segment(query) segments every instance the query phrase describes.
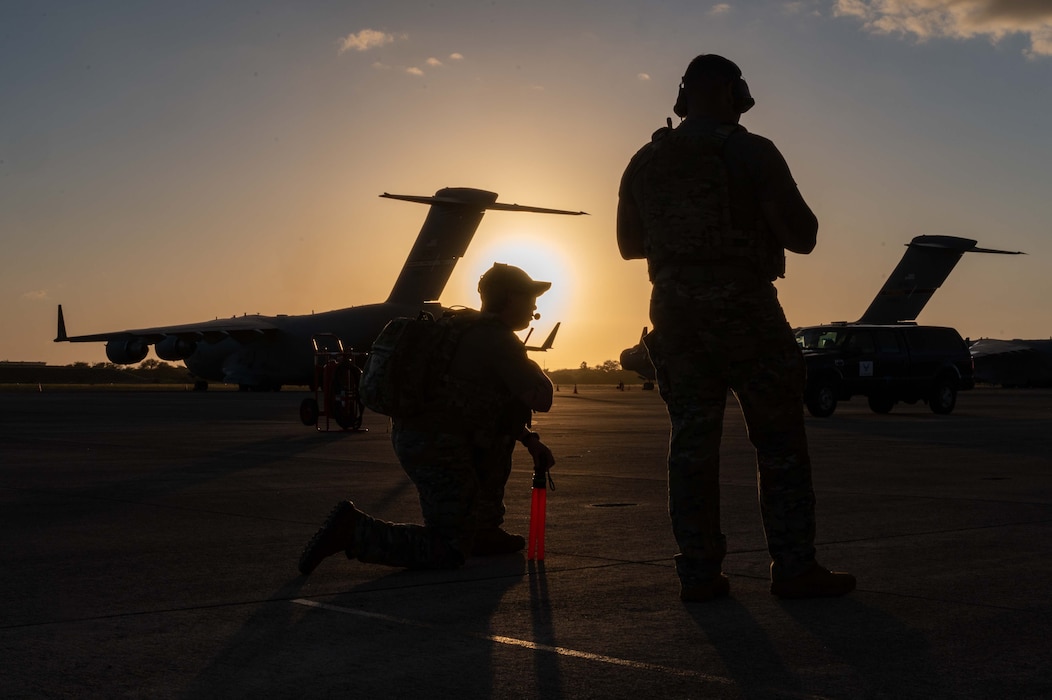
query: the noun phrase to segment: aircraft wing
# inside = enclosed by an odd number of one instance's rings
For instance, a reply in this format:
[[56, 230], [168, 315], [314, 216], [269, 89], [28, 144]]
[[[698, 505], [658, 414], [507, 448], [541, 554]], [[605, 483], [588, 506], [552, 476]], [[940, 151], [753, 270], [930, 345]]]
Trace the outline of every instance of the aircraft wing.
[[62, 306], [58, 305], [58, 327], [55, 342], [97, 342], [113, 340], [138, 339], [147, 344], [153, 344], [170, 337], [175, 337], [185, 340], [203, 340], [209, 342], [215, 342], [229, 337], [238, 340], [248, 340], [257, 337], [276, 334], [281, 331], [272, 323], [261, 316], [251, 316], [235, 317], [198, 323], [126, 330], [85, 335], [69, 336], [66, 331]]

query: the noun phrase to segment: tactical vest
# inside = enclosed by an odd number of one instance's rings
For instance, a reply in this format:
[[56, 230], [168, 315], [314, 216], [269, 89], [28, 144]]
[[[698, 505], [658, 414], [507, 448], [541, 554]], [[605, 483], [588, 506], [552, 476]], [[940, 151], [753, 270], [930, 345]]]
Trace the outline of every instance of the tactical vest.
[[677, 129], [662, 129], [655, 133], [646, 165], [641, 175], [640, 208], [644, 229], [644, 247], [652, 280], [665, 267], [697, 266], [719, 268], [738, 268], [752, 272], [764, 280], [772, 280], [784, 274], [784, 251], [767, 228], [758, 207], [750, 221], [733, 221], [731, 216], [729, 175], [722, 153], [726, 139], [740, 127], [726, 126], [707, 133], [692, 133]]

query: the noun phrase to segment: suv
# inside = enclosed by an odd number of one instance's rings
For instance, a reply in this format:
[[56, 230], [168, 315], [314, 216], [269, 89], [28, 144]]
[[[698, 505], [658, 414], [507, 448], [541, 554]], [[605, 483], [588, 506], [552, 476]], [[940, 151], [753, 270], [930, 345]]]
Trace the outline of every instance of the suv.
[[949, 414], [954, 409], [958, 391], [972, 389], [975, 383], [973, 362], [966, 343], [954, 328], [907, 324], [885, 325], [846, 323], [832, 324], [801, 328], [796, 331], [796, 339], [803, 352], [807, 368], [805, 404], [810, 414], [817, 417], [827, 417], [833, 413], [839, 400], [847, 400], [856, 395], [867, 396], [870, 409], [877, 413], [888, 413], [898, 400], [913, 404], [922, 399], [936, 414]]

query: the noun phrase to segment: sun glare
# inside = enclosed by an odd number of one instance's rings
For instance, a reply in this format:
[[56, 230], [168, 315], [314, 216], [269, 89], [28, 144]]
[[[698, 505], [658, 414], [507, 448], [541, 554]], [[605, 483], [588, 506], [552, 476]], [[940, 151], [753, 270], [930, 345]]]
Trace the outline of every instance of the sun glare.
[[477, 280], [496, 262], [511, 264], [521, 268], [533, 279], [552, 282], [552, 287], [537, 299], [537, 311], [542, 315], [541, 328], [549, 326], [569, 313], [569, 300], [574, 298], [575, 279], [566, 256], [559, 246], [547, 240], [540, 240], [536, 234], [516, 233], [506, 233], [487, 241], [476, 241], [473, 248], [461, 263], [464, 273], [459, 284], [451, 286], [456, 298], [444, 298], [445, 303], [478, 306]]

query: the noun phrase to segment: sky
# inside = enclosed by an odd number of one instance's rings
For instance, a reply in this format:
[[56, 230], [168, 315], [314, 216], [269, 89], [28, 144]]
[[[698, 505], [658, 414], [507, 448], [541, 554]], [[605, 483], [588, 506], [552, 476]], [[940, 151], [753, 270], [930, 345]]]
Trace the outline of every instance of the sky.
[[1052, 3], [1047, 0], [796, 0], [681, 1], [361, 0], [181, 0], [0, 0], [0, 361], [105, 362], [104, 344], [53, 343], [59, 303], [71, 335], [194, 322], [244, 314], [300, 314], [384, 301], [427, 212], [421, 205], [378, 197], [384, 192], [427, 196], [444, 187], [474, 187], [497, 192], [502, 202], [590, 212], [588, 217], [488, 212], [441, 298], [443, 304], [477, 306], [476, 280], [495, 261], [516, 264], [554, 287], [539, 299], [535, 341], [561, 320], [555, 348], [536, 359], [550, 370], [600, 364], [636, 342], [648, 318], [649, 285], [644, 261], [622, 261], [614, 241], [618, 183], [627, 161], [671, 115], [679, 77], [695, 54], [718, 53], [738, 62], [757, 102], [741, 124], [775, 142], [820, 222], [818, 246], [810, 256], [788, 254], [787, 275], [776, 283], [789, 322], [795, 326], [859, 318], [915, 235], [963, 235], [986, 247], [1024, 251], [1026, 256], [966, 255], [917, 320], [956, 327], [965, 337], [1044, 338], [1052, 337], [1052, 136]]

